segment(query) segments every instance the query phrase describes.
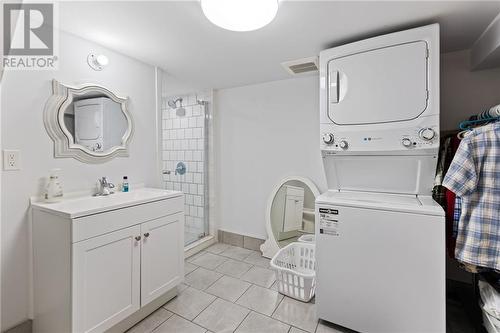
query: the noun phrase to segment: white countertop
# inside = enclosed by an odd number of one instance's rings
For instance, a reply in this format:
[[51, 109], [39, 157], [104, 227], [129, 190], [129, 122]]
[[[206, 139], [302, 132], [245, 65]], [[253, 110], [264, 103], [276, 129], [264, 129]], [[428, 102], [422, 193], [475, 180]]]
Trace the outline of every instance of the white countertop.
[[55, 203], [48, 203], [41, 201], [32, 201], [31, 205], [33, 209], [37, 209], [49, 212], [72, 219], [85, 216], [137, 205], [176, 197], [183, 196], [183, 192], [152, 188], [139, 188], [134, 189], [130, 192], [119, 192], [106, 196], [93, 196], [89, 195], [66, 198], [59, 202]]

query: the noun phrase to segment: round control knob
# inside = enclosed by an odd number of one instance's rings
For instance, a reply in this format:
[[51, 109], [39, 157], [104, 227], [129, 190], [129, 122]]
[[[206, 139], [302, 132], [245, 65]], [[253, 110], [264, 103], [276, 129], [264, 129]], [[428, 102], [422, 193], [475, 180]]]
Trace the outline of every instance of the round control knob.
[[419, 131], [419, 137], [424, 140], [428, 141], [432, 140], [435, 136], [435, 131], [431, 128], [424, 128]]
[[324, 143], [328, 145], [330, 145], [334, 143], [334, 135], [331, 133], [325, 133], [322, 138]]
[[403, 146], [408, 148], [412, 146], [412, 141], [408, 138], [403, 138], [402, 140], [402, 144]]
[[345, 149], [349, 148], [348, 147], [348, 142], [344, 140], [340, 141], [339, 144], [340, 148]]

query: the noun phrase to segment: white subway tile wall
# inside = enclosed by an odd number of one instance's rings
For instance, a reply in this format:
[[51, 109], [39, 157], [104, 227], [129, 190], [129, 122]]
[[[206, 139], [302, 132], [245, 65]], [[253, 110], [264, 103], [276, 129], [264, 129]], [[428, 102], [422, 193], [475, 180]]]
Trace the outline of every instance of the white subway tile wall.
[[[198, 93], [181, 96], [163, 98], [162, 105], [162, 153], [163, 169], [172, 171], [163, 175], [165, 189], [182, 191], [185, 195], [185, 241], [186, 245], [196, 240], [201, 236], [208, 233], [205, 213], [205, 198], [204, 188], [206, 180], [205, 160], [205, 151], [207, 147], [205, 138], [206, 132], [204, 106], [197, 104], [197, 100], [208, 100], [210, 93]], [[169, 107], [167, 103], [169, 99], [180, 97], [184, 100], [182, 104], [186, 111], [184, 116], [178, 116], [175, 109]], [[175, 175], [176, 164], [183, 162], [186, 166], [186, 173], [182, 175]]]

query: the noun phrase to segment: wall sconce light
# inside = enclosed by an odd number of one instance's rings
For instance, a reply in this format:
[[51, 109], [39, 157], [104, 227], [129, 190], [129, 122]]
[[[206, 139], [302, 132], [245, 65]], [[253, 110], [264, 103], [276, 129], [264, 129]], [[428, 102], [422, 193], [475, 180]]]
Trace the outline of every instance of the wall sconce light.
[[109, 61], [108, 57], [104, 55], [96, 55], [92, 53], [88, 55], [87, 60], [88, 65], [93, 69], [97, 71], [101, 71], [104, 67], [108, 65]]

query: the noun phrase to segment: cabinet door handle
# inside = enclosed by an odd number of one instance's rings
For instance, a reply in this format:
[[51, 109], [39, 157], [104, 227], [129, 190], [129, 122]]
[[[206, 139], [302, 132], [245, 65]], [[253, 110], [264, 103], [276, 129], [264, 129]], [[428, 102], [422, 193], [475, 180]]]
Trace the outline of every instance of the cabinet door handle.
[[146, 238], [150, 236], [150, 234], [151, 233], [147, 232], [145, 233], [144, 234], [145, 239]]
[[136, 241], [140, 241], [141, 240], [141, 236], [139, 235], [140, 236], [136, 236], [135, 239]]

